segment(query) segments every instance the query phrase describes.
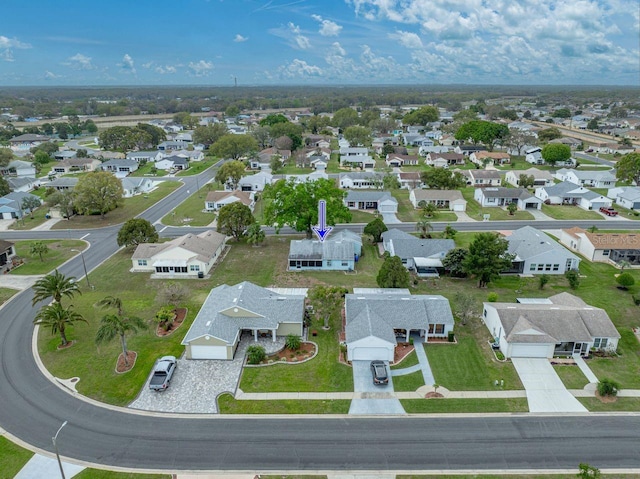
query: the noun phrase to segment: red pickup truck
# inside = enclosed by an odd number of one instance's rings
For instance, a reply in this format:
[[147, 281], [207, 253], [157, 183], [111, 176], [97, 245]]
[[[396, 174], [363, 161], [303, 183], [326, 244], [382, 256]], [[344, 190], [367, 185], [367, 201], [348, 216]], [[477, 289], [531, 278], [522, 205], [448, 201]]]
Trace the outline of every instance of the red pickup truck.
[[599, 211], [604, 214], [608, 216], [617, 216], [619, 213], [611, 207], [600, 207]]

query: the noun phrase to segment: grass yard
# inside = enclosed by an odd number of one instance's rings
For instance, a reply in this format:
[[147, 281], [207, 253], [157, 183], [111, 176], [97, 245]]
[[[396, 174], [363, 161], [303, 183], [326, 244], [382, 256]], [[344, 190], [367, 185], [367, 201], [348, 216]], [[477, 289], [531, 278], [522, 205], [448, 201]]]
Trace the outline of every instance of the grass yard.
[[17, 445], [6, 438], [0, 436], [0, 473], [2, 478], [10, 478], [15, 477], [18, 473], [31, 458], [34, 454], [34, 453]]
[[215, 158], [207, 157], [201, 161], [190, 161], [188, 170], [182, 170], [176, 173], [176, 176], [192, 176], [197, 175], [201, 173], [210, 167], [218, 161], [220, 161]]
[[18, 290], [8, 288], [4, 288], [0, 287], [0, 305], [4, 304], [7, 301], [20, 291]]
[[377, 217], [373, 213], [365, 211], [357, 210], [350, 210], [351, 216], [351, 220], [349, 223], [355, 224], [362, 223], [368, 223], [374, 220]]
[[514, 215], [510, 215], [506, 209], [499, 207], [482, 207], [474, 198], [474, 194], [475, 188], [471, 187], [461, 189], [461, 191], [465, 200], [467, 200], [467, 206], [466, 211], [467, 215], [476, 220], [483, 220], [483, 214], [490, 214], [490, 221], [505, 221], [532, 220], [535, 218], [527, 211], [517, 210]]
[[296, 175], [309, 174], [315, 171], [313, 168], [305, 168], [299, 167], [294, 164], [287, 164], [279, 169], [273, 174], [282, 175]]
[[552, 218], [559, 220], [603, 220], [603, 216], [594, 211], [585, 210], [577, 206], [565, 205], [549, 205], [543, 204], [541, 211]]
[[170, 479], [175, 476], [169, 474], [143, 474], [127, 473], [88, 468], [73, 477], [76, 479]]
[[[10, 274], [19, 275], [33, 275], [46, 274], [52, 271], [69, 259], [79, 254], [70, 249], [84, 250], [87, 246], [86, 242], [79, 240], [26, 240], [24, 241], [17, 241], [15, 244], [17, 255], [21, 257], [25, 262], [18, 267], [12, 270]], [[43, 261], [41, 261], [38, 255], [32, 255], [30, 251], [32, 245], [38, 242], [42, 242], [48, 246], [49, 252], [43, 256]]]
[[154, 162], [148, 162], [143, 165], [139, 167], [136, 171], [133, 172], [128, 176], [137, 177], [147, 176], [152, 177], [159, 177], [166, 176], [169, 172], [165, 170], [157, 169]]
[[634, 397], [629, 397], [617, 398], [615, 402], [607, 403], [601, 402], [597, 397], [583, 397], [577, 399], [591, 412], [629, 411], [640, 411], [640, 398]]
[[393, 376], [392, 379], [395, 391], [407, 391], [412, 392], [425, 385], [424, 377], [421, 370], [420, 370], [407, 375], [397, 376]]
[[410, 352], [401, 362], [394, 364], [390, 367], [392, 370], [409, 368], [410, 367], [419, 364], [419, 360], [415, 351]]
[[74, 216], [69, 220], [64, 220], [53, 225], [52, 229], [73, 229], [96, 228], [117, 225], [123, 223], [127, 220], [133, 218], [147, 209], [174, 191], [174, 190], [181, 185], [177, 182], [172, 181], [170, 182], [161, 182], [155, 190], [145, 195], [140, 195], [124, 199], [122, 206], [106, 214], [103, 220], [100, 215], [83, 216], [79, 215]]
[[207, 193], [206, 189], [201, 188], [200, 190], [194, 193], [161, 220], [164, 225], [171, 226], [206, 226], [213, 222], [216, 217], [216, 213], [210, 212], [204, 210]]
[[558, 364], [552, 366], [564, 384], [567, 389], [583, 389], [588, 384], [588, 380], [577, 365], [566, 365]]
[[405, 189], [396, 189], [391, 191], [391, 193], [398, 202], [398, 209], [397, 216], [400, 221], [407, 222], [416, 222], [421, 220], [423, 216], [421, 210], [415, 209], [409, 199], [409, 191]]
[[470, 399], [448, 399], [437, 398], [433, 399], [405, 399], [399, 400], [407, 413], [501, 413], [528, 412], [528, 404], [526, 398]]
[[347, 414], [350, 406], [351, 400], [271, 400], [267, 401], [255, 400], [235, 400], [231, 394], [223, 394], [218, 399], [218, 406], [221, 414], [332, 414]]
[[11, 230], [30, 230], [42, 224], [47, 221], [46, 216], [48, 209], [46, 205], [44, 205], [34, 210], [33, 215], [33, 219], [30, 215], [26, 215], [21, 219], [19, 219], [12, 223], [10, 227]]

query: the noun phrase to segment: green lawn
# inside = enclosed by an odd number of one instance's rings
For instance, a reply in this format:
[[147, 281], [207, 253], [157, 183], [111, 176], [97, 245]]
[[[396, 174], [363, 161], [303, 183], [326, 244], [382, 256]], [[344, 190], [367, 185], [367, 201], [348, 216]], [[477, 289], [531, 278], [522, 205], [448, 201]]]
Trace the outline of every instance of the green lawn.
[[205, 159], [201, 161], [189, 161], [189, 168], [186, 170], [177, 171], [176, 176], [193, 176], [201, 173], [210, 167], [218, 161], [220, 161], [217, 158], [205, 157]]
[[309, 174], [315, 171], [313, 168], [305, 168], [299, 167], [294, 164], [286, 164], [285, 166], [277, 170], [274, 174], [281, 175], [296, 175]]
[[374, 213], [365, 211], [357, 210], [350, 210], [351, 216], [351, 220], [349, 223], [357, 224], [358, 223], [368, 223], [374, 220], [376, 217]]
[[478, 220], [483, 220], [483, 214], [490, 214], [490, 221], [502, 221], [507, 220], [511, 221], [526, 220], [532, 220], [535, 218], [527, 211], [516, 211], [514, 215], [510, 215], [508, 211], [500, 207], [482, 207], [474, 198], [475, 187], [467, 187], [462, 189], [461, 189], [464, 199], [467, 200], [467, 204], [466, 213], [472, 218]]
[[591, 412], [623, 411], [640, 411], [640, 398], [632, 397], [617, 398], [615, 402], [609, 403], [604, 403], [595, 397], [583, 397], [577, 399]]
[[76, 479], [170, 479], [175, 476], [168, 474], [143, 474], [127, 473], [88, 468], [73, 477]]
[[395, 376], [392, 379], [395, 391], [408, 391], [412, 392], [425, 385], [424, 377], [421, 370], [420, 370], [407, 375]]
[[207, 226], [215, 220], [216, 216], [215, 212], [209, 212], [204, 210], [207, 191], [205, 188], [201, 188], [200, 190], [194, 193], [161, 220], [164, 225], [171, 226]]
[[528, 412], [528, 404], [526, 398], [468, 399], [450, 399], [437, 398], [433, 399], [405, 399], [399, 400], [407, 413], [494, 413], [505, 412], [509, 413], [518, 412]]
[[[79, 240], [26, 240], [24, 241], [17, 241], [15, 244], [17, 255], [23, 259], [24, 263], [18, 267], [12, 270], [10, 274], [21, 275], [33, 275], [46, 274], [52, 271], [69, 259], [80, 253], [78, 253], [70, 250], [75, 249], [84, 250], [87, 246], [86, 242]], [[32, 255], [30, 251], [32, 244], [42, 242], [48, 246], [49, 252], [43, 256], [43, 261], [41, 261], [38, 255]]]
[[409, 200], [409, 191], [405, 189], [396, 189], [391, 191], [392, 194], [398, 202], [398, 209], [397, 216], [400, 221], [407, 222], [416, 222], [422, 220], [422, 212], [414, 207]]
[[271, 400], [267, 401], [255, 400], [236, 400], [229, 394], [224, 394], [218, 398], [218, 403], [220, 414], [347, 414], [350, 406], [351, 400]]
[[69, 220], [64, 220], [53, 225], [52, 229], [73, 229], [96, 228], [117, 225], [123, 223], [127, 220], [133, 218], [168, 195], [181, 185], [173, 180], [169, 182], [165, 181], [160, 183], [156, 189], [147, 195], [140, 195], [129, 198], [124, 198], [122, 206], [108, 213], [102, 218], [98, 215], [83, 216], [81, 215], [74, 216]]
[[413, 351], [408, 355], [400, 362], [391, 366], [391, 370], [400, 369], [404, 369], [419, 364], [419, 360], [415, 351]]
[[17, 445], [4, 437], [0, 436], [0, 477], [8, 479], [16, 476], [17, 474], [31, 458], [34, 454], [34, 453]]
[[22, 219], [16, 220], [10, 227], [10, 229], [15, 230], [29, 230], [38, 226], [42, 225], [46, 220], [47, 222], [46, 215], [49, 209], [44, 205], [34, 210], [33, 214], [33, 218], [29, 215], [25, 215]]
[[600, 214], [594, 211], [585, 210], [577, 206], [565, 205], [549, 205], [543, 204], [541, 211], [552, 218], [560, 220], [601, 220], [604, 218]]
[[14, 296], [14, 295], [18, 293], [19, 291], [14, 289], [4, 288], [0, 287], [0, 305], [4, 303]]
[[133, 172], [128, 176], [137, 177], [147, 176], [154, 177], [160, 177], [168, 175], [168, 171], [164, 170], [157, 169], [154, 162], [148, 162], [138, 168], [135, 172]]
[[588, 380], [577, 365], [564, 365], [558, 364], [552, 366], [564, 384], [569, 389], [583, 389], [588, 384]]

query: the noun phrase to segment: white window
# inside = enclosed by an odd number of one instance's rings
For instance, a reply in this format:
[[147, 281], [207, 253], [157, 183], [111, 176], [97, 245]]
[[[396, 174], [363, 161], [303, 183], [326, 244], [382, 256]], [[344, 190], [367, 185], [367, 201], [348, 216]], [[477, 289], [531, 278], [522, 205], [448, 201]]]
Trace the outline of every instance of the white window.
[[597, 349], [605, 349], [608, 343], [608, 338], [595, 338], [594, 341], [593, 347]]
[[195, 265], [193, 264], [191, 265], [190, 266], [190, 271], [196, 271], [194, 272], [200, 271], [200, 269], [199, 265]]
[[553, 267], [553, 271], [559, 271], [559, 264], [554, 264]]
[[537, 266], [537, 264], [531, 264], [530, 267], [530, 271], [535, 271]]
[[139, 259], [138, 262], [138, 266], [147, 266], [147, 260], [145, 259]]
[[610, 251], [608, 248], [607, 250], [603, 250], [603, 256], [609, 256], [610, 252]]

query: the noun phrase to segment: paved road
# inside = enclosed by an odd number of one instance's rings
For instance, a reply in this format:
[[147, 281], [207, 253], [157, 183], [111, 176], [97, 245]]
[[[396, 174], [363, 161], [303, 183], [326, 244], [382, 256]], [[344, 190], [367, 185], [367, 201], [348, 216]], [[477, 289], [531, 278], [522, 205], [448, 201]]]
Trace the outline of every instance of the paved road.
[[580, 159], [583, 159], [595, 162], [596, 163], [612, 167], [615, 167], [616, 163], [616, 162], [611, 161], [587, 154], [586, 153], [574, 152], [573, 155], [574, 156]]

